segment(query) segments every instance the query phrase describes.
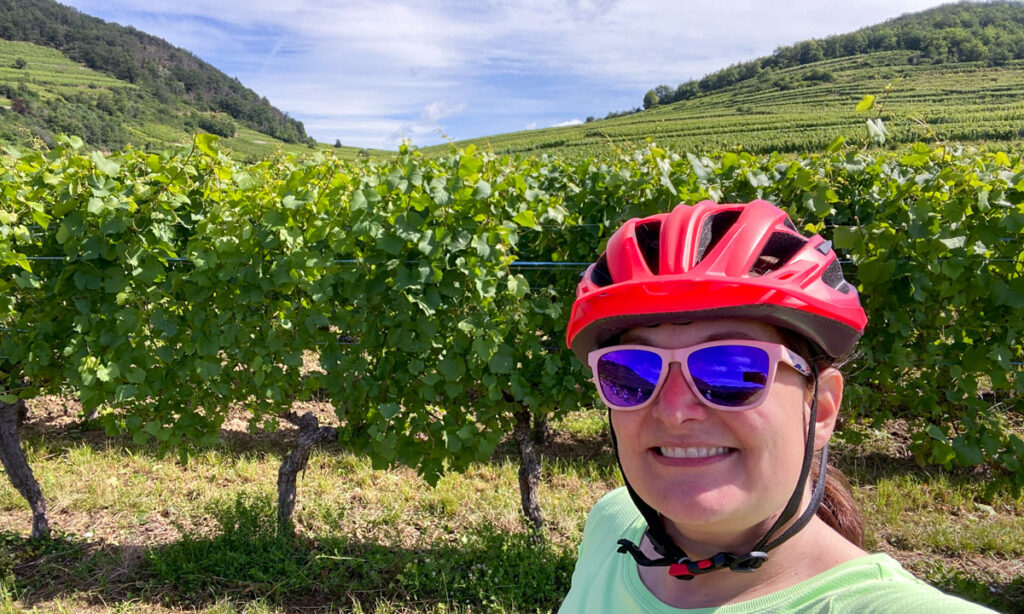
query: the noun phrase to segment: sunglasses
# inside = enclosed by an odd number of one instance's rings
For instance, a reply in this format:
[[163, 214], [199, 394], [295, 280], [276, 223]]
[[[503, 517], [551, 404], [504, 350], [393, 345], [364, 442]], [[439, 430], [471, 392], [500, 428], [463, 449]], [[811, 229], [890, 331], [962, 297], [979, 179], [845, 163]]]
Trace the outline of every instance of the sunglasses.
[[639, 410], [649, 405], [657, 396], [666, 379], [671, 363], [679, 363], [690, 389], [706, 406], [726, 411], [750, 410], [758, 407], [767, 396], [780, 361], [806, 376], [811, 376], [808, 361], [781, 344], [747, 340], [726, 340], [709, 342], [683, 348], [670, 349], [643, 345], [619, 345], [594, 350], [587, 356], [600, 397], [607, 406], [616, 410]]

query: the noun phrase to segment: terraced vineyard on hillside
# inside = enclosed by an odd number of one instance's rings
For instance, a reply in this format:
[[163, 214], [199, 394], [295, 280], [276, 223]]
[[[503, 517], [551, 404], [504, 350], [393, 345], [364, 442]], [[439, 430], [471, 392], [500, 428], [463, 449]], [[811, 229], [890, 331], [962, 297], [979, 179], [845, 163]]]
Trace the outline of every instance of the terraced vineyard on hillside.
[[[75, 63], [57, 50], [27, 43], [0, 39], [0, 83], [9, 84], [30, 83], [51, 94], [71, 94], [84, 88], [108, 91], [124, 88], [131, 89], [132, 85]], [[21, 68], [15, 67], [15, 62], [19, 57], [25, 62]], [[8, 99], [5, 104], [11, 104]]]
[[880, 112], [858, 113], [855, 106], [866, 94], [878, 95], [890, 142], [903, 143], [924, 140], [988, 141], [1013, 142], [1024, 136], [1024, 62], [1014, 61], [996, 68], [980, 62], [931, 65], [910, 65], [911, 51], [892, 51], [824, 61], [803, 66], [764, 72], [760, 76], [707, 95], [615, 118], [595, 121], [576, 126], [505, 134], [460, 142], [504, 153], [554, 153], [576, 157], [600, 156], [641, 145], [647, 139], [681, 150], [741, 149], [755, 153], [821, 151], [841, 135], [851, 142], [870, 142], [865, 122]]
[[[29, 43], [0, 39], [0, 142], [22, 142], [35, 139], [47, 140], [61, 132], [83, 137], [90, 143], [126, 141], [140, 147], [155, 149], [190, 141], [195, 133], [203, 128], [189, 125], [189, 116], [215, 118], [222, 122], [231, 120], [225, 114], [207, 112], [201, 113], [192, 108], [168, 109], [164, 103], [150, 98], [134, 85], [76, 63], [57, 50]], [[306, 144], [285, 142], [236, 123], [234, 136], [222, 139], [221, 144], [241, 158], [257, 158], [279, 152], [300, 153], [312, 151]], [[351, 160], [367, 152], [354, 147], [331, 148], [339, 158]]]

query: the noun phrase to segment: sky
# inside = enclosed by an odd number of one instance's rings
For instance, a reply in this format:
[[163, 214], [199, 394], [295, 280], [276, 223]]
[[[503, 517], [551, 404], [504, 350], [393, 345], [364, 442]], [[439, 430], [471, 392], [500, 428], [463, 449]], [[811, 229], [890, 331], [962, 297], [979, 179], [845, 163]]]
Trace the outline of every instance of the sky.
[[781, 1], [611, 0], [60, 0], [84, 13], [145, 31], [186, 49], [265, 97], [276, 107], [304, 123], [307, 133], [324, 143], [393, 150], [404, 140], [420, 146], [502, 133], [573, 124], [640, 106], [646, 91], [660, 84], [674, 86], [736, 63], [771, 54], [777, 47], [851, 31], [944, 3], [930, 0], [795, 0]]

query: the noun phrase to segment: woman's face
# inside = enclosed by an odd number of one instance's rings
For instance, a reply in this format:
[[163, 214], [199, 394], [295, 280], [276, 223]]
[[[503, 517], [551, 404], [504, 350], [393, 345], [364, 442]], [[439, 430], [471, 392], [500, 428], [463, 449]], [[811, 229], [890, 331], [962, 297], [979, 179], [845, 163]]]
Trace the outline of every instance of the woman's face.
[[[667, 518], [678, 532], [692, 540], [722, 543], [722, 536], [739, 542], [760, 537], [777, 514], [781, 512], [796, 487], [803, 459], [809, 408], [806, 377], [784, 364], [780, 364], [764, 403], [752, 410], [722, 411], [706, 407], [688, 386], [677, 363], [671, 365], [668, 377], [655, 401], [643, 410], [611, 412], [620, 461], [626, 477], [642, 499]], [[753, 320], [728, 319], [634, 328], [624, 334], [620, 343], [640, 344], [677, 349], [716, 339], [746, 339], [782, 343], [782, 339], [775, 327]], [[829, 402], [838, 407], [838, 398], [830, 397], [828, 403], [819, 403], [819, 415], [814, 447], [821, 448], [830, 436], [835, 417]], [[841, 376], [838, 394], [841, 398]]]

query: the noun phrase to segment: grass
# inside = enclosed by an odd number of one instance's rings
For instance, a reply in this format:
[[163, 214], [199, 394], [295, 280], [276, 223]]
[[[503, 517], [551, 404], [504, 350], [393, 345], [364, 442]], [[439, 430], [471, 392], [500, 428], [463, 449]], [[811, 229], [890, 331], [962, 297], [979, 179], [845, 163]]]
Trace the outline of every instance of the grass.
[[[290, 442], [290, 430], [253, 436], [229, 424], [221, 445], [180, 456], [81, 429], [73, 422], [73, 406], [53, 403], [34, 410], [24, 433], [30, 460], [48, 498], [55, 537], [38, 543], [27, 539], [28, 507], [5, 481], [0, 487], [0, 614], [39, 612], [440, 612], [542, 612], [555, 610], [568, 587], [586, 512], [600, 496], [620, 483], [599, 412], [577, 412], [553, 424], [554, 441], [545, 448], [545, 482], [540, 495], [548, 528], [541, 543], [524, 530], [518, 507], [517, 466], [501, 449], [491, 461], [445, 477], [432, 489], [408, 469], [373, 470], [366, 459], [340, 449], [316, 450], [298, 487], [297, 540], [280, 540], [275, 531], [274, 493], [277, 467]], [[894, 433], [878, 432], [857, 445], [836, 442], [838, 464], [850, 477], [866, 517], [870, 549], [888, 552], [912, 571], [941, 588], [1012, 613], [1024, 602], [1024, 496], [1003, 477], [967, 472], [946, 473], [920, 469], [906, 458], [904, 434], [896, 427]]]

